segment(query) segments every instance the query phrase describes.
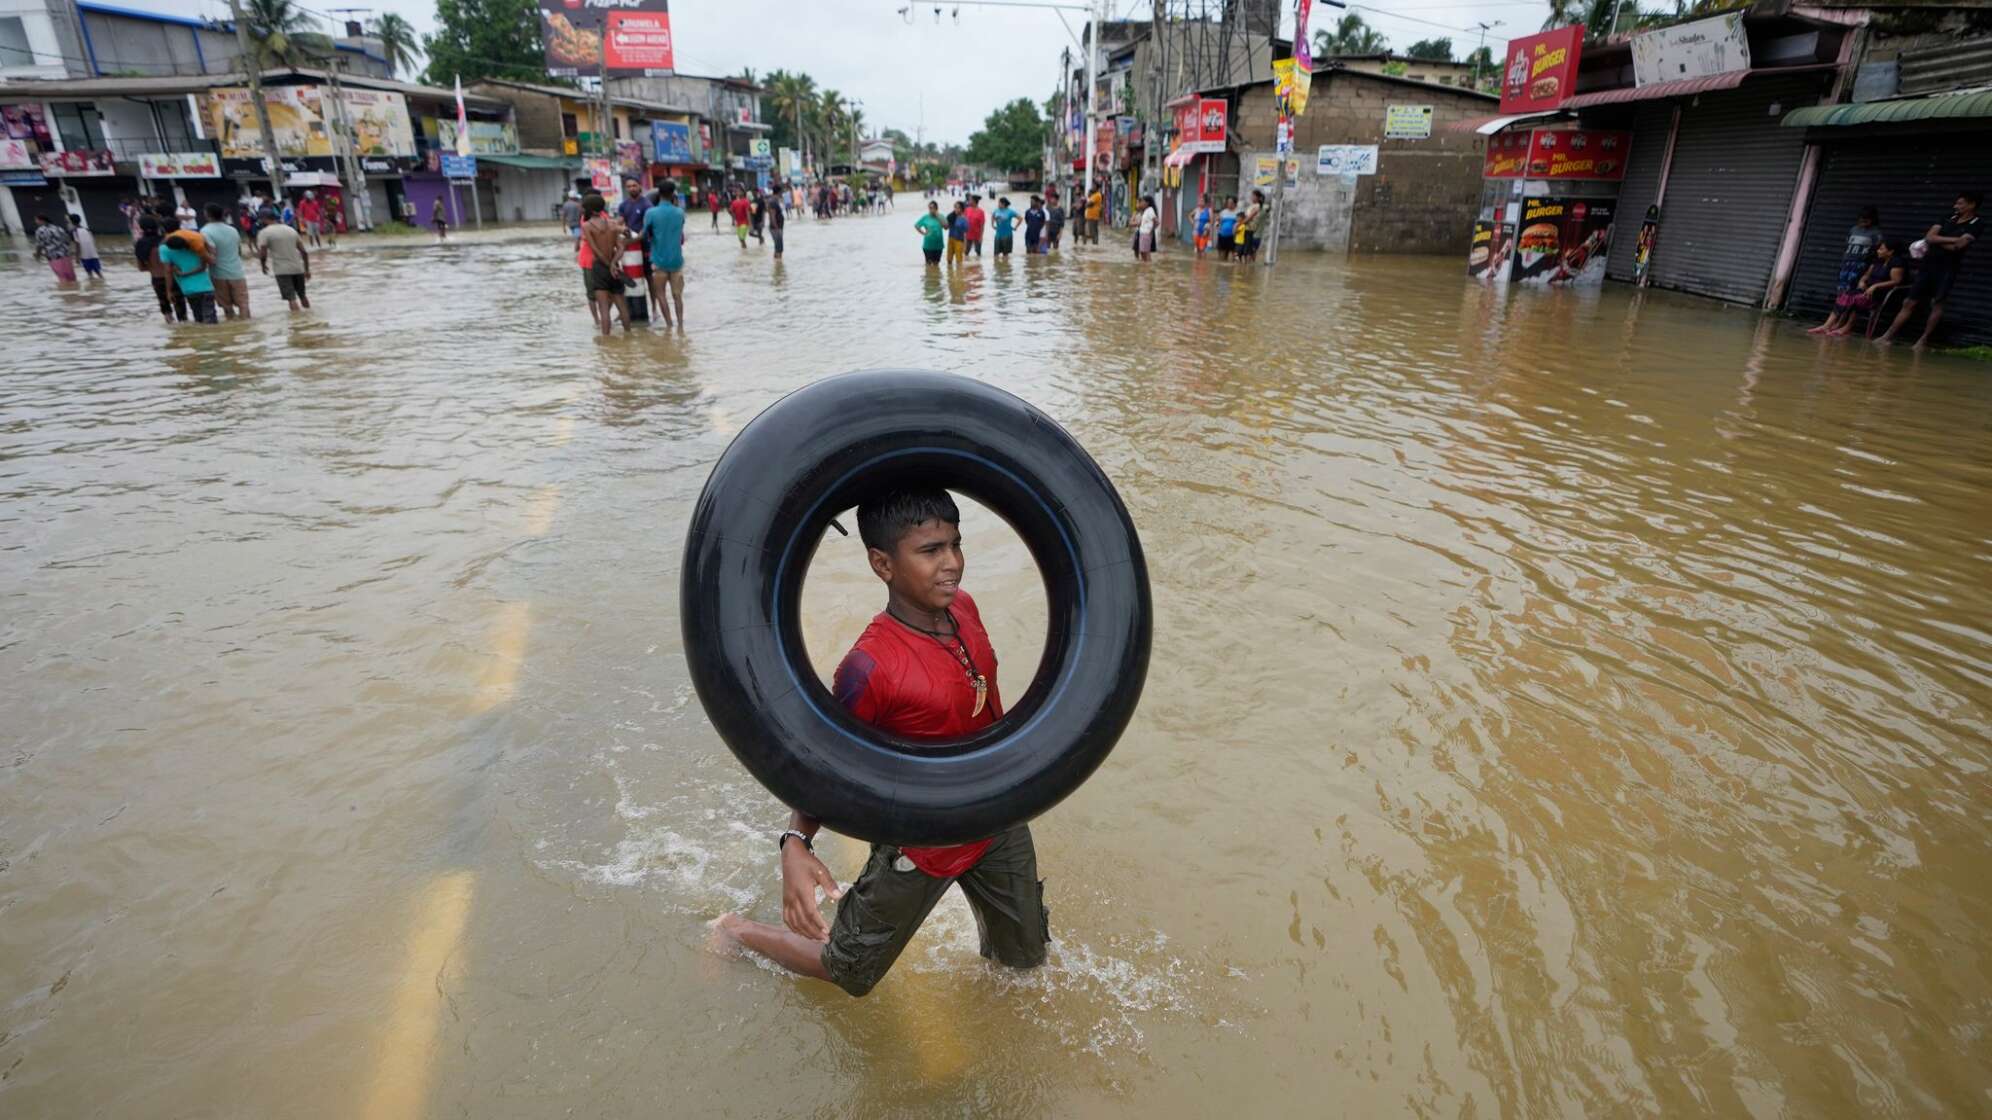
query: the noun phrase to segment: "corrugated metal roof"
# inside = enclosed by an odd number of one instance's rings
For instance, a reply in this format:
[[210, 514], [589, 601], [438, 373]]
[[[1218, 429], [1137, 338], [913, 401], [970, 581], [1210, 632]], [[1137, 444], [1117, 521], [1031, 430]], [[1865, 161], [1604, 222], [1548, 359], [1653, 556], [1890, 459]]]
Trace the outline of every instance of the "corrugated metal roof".
[[1696, 95], [1702, 93], [1736, 88], [1748, 79], [1781, 76], [1838, 69], [1838, 63], [1813, 63], [1804, 65], [1733, 71], [1711, 76], [1580, 94], [1568, 98], [1561, 107], [1567, 110], [1601, 105], [1626, 103]]
[[1712, 91], [1737, 88], [1750, 75], [1751, 71], [1739, 70], [1710, 76], [1608, 90], [1572, 96], [1565, 101], [1562, 108], [1570, 109], [1692, 95]]
[[1785, 115], [1780, 123], [1787, 127], [1835, 127], [1953, 119], [1992, 118], [1992, 88], [1952, 93], [1851, 104], [1813, 106], [1797, 109]]

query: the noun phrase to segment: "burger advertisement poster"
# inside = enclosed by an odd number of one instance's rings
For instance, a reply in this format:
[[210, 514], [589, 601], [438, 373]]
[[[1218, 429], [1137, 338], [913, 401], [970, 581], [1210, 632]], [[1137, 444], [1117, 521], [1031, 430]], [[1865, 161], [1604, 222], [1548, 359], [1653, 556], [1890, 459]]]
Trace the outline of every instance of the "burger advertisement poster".
[[1536, 112], [1556, 109], [1573, 92], [1585, 29], [1581, 23], [1514, 40], [1510, 43], [1502, 77], [1500, 111], [1504, 114]]
[[605, 72], [610, 77], [661, 77], [675, 74], [674, 51], [667, 0], [537, 0], [548, 74], [559, 77], [593, 76]]
[[1626, 159], [1631, 145], [1631, 133], [1622, 131], [1577, 129], [1539, 129], [1531, 132], [1526, 163], [1522, 178], [1540, 180], [1564, 180], [1623, 181]]
[[1511, 223], [1478, 220], [1474, 227], [1467, 272], [1469, 277], [1484, 282], [1504, 282], [1507, 278], [1507, 269], [1513, 241], [1514, 227]]
[[1513, 248], [1515, 282], [1540, 286], [1601, 286], [1608, 254], [1616, 202], [1610, 199], [1526, 198], [1522, 200], [1521, 224]]

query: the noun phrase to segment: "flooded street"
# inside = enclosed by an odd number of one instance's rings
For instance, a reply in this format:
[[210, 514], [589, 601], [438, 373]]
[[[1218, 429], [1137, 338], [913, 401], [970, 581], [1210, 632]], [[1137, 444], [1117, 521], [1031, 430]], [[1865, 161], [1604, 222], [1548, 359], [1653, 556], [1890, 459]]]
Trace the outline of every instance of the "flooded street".
[[[1992, 512], [1992, 366], [1805, 336], [1800, 325], [1660, 292], [1488, 292], [1451, 259], [1285, 256], [1275, 272], [1166, 255], [1137, 268], [1118, 234], [1097, 250], [923, 272], [907, 195], [891, 217], [792, 223], [784, 263], [692, 222], [686, 332], [594, 339], [565, 244], [536, 231], [341, 249], [314, 257], [313, 313], [292, 317], [259, 275], [251, 323], [165, 329], [123, 243], [104, 242], [110, 285], [59, 294], [19, 239], [0, 249], [0, 289], [11, 308], [0, 411], [0, 1112], [10, 1117], [771, 1116], [1983, 1116], [1992, 1106]], [[1106, 767], [1034, 827], [1056, 941], [1046, 970], [1011, 975], [982, 964], [969, 909], [953, 891], [891, 975], [865, 1000], [707, 951], [705, 921], [728, 909], [779, 922], [778, 807], [717, 740], [689, 686], [676, 609], [684, 521], [711, 465], [739, 427], [783, 393], [835, 371], [898, 364], [958, 372], [1020, 393], [1070, 428], [1119, 485], [1147, 548], [1158, 618], [1143, 707]], [[968, 576], [1017, 695], [1042, 639], [1044, 600], [1022, 546], [986, 513], [966, 513]], [[830, 538], [811, 581], [811, 653], [826, 669], [882, 602], [855, 542]], [[844, 881], [863, 866], [864, 845], [832, 837], [817, 846]]]

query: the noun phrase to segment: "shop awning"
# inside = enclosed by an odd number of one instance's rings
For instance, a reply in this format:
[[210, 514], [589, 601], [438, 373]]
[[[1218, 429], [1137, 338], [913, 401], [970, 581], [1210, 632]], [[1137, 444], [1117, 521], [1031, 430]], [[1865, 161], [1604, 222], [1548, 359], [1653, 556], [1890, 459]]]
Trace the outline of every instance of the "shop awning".
[[1443, 131], [1463, 133], [1470, 132], [1482, 135], [1492, 135], [1518, 122], [1560, 115], [1562, 109], [1525, 113], [1469, 118], [1448, 123]]
[[1568, 110], [1597, 106], [1690, 96], [1703, 93], [1738, 88], [1745, 80], [1755, 77], [1785, 75], [1836, 69], [1835, 62], [1798, 66], [1734, 71], [1702, 77], [1573, 95], [1564, 102], [1562, 108]]
[[527, 170], [566, 170], [579, 171], [582, 166], [579, 159], [522, 154], [514, 155], [481, 155], [476, 156], [481, 162]]
[[1968, 91], [1850, 104], [1811, 106], [1794, 110], [1783, 117], [1781, 124], [1787, 127], [1834, 127], [1980, 118], [1992, 118], [1992, 87]]

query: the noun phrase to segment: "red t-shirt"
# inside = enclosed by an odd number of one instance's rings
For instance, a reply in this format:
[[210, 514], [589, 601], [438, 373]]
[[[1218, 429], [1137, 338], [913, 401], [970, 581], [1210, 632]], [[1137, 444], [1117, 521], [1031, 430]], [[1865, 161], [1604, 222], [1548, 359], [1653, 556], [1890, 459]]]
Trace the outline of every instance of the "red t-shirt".
[[305, 222], [315, 222], [320, 220], [322, 213], [319, 202], [315, 199], [305, 199], [298, 206], [299, 217]]
[[[980, 714], [974, 714], [975, 690], [952, 647], [911, 629], [884, 612], [877, 614], [839, 665], [834, 676], [834, 694], [857, 719], [892, 734], [909, 739], [937, 739], [962, 737], [995, 721], [1003, 711], [997, 686], [997, 660], [973, 600], [966, 591], [959, 591], [950, 608], [970, 657], [987, 682], [986, 702]], [[983, 840], [963, 845], [935, 848], [901, 848], [909, 860], [927, 875], [949, 879], [965, 873], [979, 861], [993, 840]]]
[[986, 214], [978, 204], [968, 207], [966, 211], [966, 217], [968, 226], [967, 235], [969, 240], [981, 241], [983, 237]]
[[730, 211], [734, 225], [745, 225], [750, 222], [751, 214], [751, 203], [744, 197], [736, 197], [730, 205]]

